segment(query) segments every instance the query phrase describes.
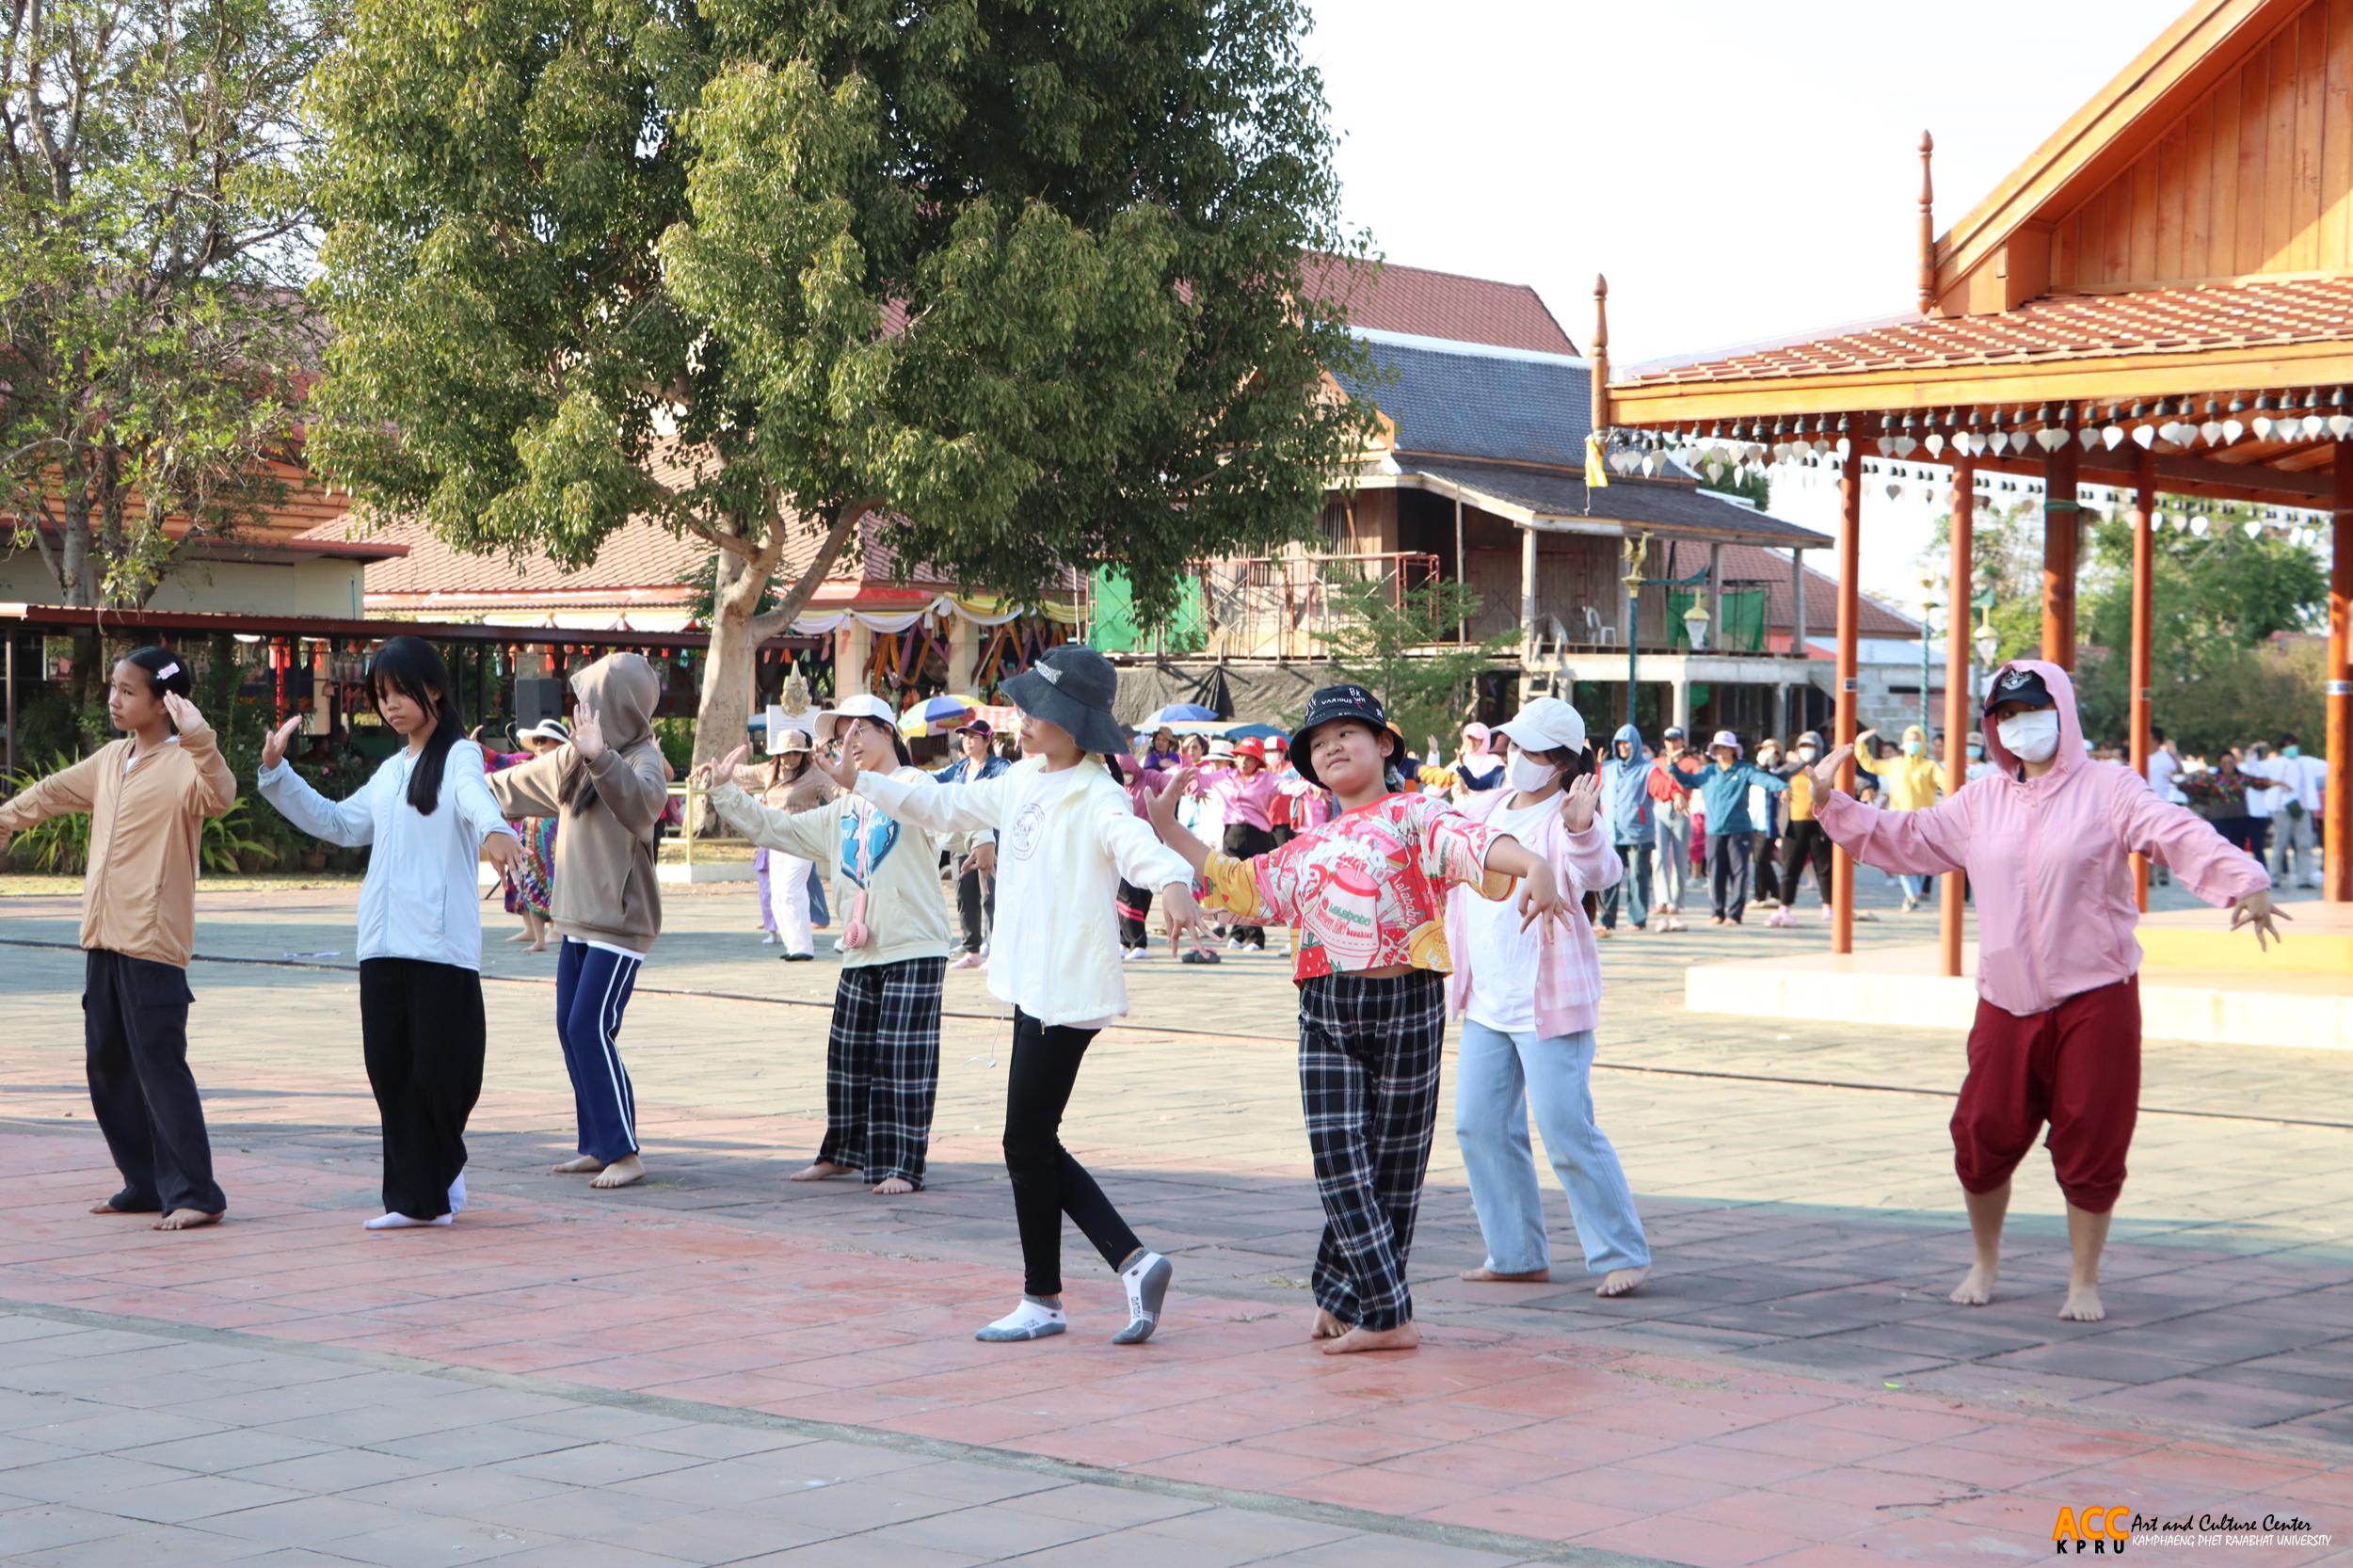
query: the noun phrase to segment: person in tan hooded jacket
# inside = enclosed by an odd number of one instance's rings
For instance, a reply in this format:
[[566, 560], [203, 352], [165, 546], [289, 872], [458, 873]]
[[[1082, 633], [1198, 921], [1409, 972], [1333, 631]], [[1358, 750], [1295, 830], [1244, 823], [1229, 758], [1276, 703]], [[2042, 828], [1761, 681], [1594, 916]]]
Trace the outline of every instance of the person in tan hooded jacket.
[[576, 703], [570, 743], [488, 778], [502, 812], [509, 818], [555, 815], [559, 820], [550, 920], [562, 936], [557, 980], [557, 1030], [575, 1094], [579, 1157], [554, 1168], [560, 1174], [595, 1174], [595, 1188], [622, 1187], [643, 1178], [632, 1088], [616, 1040], [639, 967], [660, 933], [661, 906], [654, 868], [655, 825], [667, 802], [667, 769], [649, 728], [661, 686], [649, 664], [638, 653], [610, 654], [571, 678]]

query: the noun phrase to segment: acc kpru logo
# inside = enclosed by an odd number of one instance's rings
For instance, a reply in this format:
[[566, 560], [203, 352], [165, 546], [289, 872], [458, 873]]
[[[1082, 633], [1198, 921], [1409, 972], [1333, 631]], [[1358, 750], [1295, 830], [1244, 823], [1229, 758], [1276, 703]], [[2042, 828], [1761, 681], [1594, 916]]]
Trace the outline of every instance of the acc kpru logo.
[[2079, 1509], [2060, 1507], [2052, 1531], [2057, 1555], [2090, 1553], [2121, 1555], [2129, 1542], [2134, 1517], [2131, 1508], [2089, 1506]]

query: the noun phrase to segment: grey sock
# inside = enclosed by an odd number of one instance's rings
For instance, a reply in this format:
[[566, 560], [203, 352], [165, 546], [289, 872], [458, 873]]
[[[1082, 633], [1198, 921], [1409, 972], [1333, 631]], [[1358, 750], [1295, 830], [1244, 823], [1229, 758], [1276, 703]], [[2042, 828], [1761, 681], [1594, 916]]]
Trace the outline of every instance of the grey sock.
[[1152, 1336], [1160, 1316], [1162, 1305], [1173, 1273], [1173, 1266], [1165, 1256], [1149, 1251], [1120, 1273], [1127, 1293], [1131, 1316], [1128, 1325], [1112, 1336], [1112, 1343], [1123, 1345], [1141, 1344]]

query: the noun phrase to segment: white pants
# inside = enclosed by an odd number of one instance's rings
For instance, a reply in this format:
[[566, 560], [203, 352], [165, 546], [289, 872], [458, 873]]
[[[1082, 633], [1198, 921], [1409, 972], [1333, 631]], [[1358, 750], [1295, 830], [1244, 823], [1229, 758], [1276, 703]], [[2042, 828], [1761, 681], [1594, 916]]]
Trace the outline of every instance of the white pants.
[[777, 931], [786, 952], [814, 955], [809, 892], [812, 862], [762, 847], [754, 856], [765, 927]]
[[[2297, 881], [2317, 885], [2320, 871], [2315, 848], [2314, 816], [2307, 811], [2292, 818], [2284, 809], [2276, 809], [2270, 820], [2269, 868], [2275, 888], [2286, 888]], [[2294, 872], [2289, 869], [2293, 859]]]

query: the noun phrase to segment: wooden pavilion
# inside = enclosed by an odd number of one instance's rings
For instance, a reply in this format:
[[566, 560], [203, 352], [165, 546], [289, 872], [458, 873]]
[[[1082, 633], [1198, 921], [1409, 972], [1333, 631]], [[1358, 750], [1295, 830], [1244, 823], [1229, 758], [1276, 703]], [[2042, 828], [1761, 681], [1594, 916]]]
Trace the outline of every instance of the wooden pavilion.
[[[1836, 466], [1841, 498], [1836, 738], [1855, 736], [1857, 576], [1866, 460], [1945, 470], [1950, 485], [1952, 584], [1972, 583], [1973, 503], [1984, 472], [2038, 477], [2045, 512], [2041, 655], [2073, 669], [2083, 487], [2101, 484], [2129, 492], [2134, 538], [2131, 760], [2145, 774], [2150, 746], [2152, 536], [2159, 491], [2331, 513], [2332, 556], [2327, 667], [2326, 899], [2353, 902], [2353, 669], [2348, 669], [2348, 600], [2353, 600], [2353, 0], [2199, 0], [1957, 224], [1939, 235], [1932, 221], [1931, 140], [1923, 135], [1916, 312], [1887, 322], [1608, 376], [1606, 327], [1596, 322], [1593, 424], [1625, 464], [1657, 448], [1755, 462], [1799, 458]], [[1956, 737], [1972, 728], [1967, 616], [1951, 616], [1945, 728]], [[1836, 856], [1834, 952], [1851, 952], [1853, 864]], [[1960, 973], [1962, 888], [1948, 875], [1943, 904], [1945, 972]]]

